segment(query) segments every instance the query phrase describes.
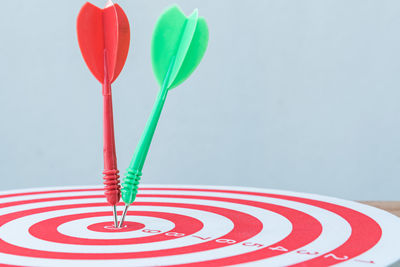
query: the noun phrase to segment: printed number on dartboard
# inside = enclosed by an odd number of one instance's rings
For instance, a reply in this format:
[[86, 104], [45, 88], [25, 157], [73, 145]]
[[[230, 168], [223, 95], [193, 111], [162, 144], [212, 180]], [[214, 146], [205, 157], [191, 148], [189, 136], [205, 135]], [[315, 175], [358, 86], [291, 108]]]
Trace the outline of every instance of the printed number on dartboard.
[[[342, 256], [338, 256], [332, 253], [330, 253], [323, 256], [324, 258], [329, 259], [333, 259], [339, 261], [343, 261], [348, 259], [348, 256], [344, 255]], [[251, 247], [255, 248], [268, 247], [265, 245], [260, 243], [252, 242], [244, 242], [240, 244], [245, 247]], [[310, 251], [303, 249], [295, 251], [298, 254], [314, 256], [321, 254], [317, 251]], [[268, 249], [276, 252], [280, 252], [285, 253], [290, 250], [282, 246], [269, 246]], [[222, 244], [236, 244], [237, 242], [236, 240], [223, 238], [213, 240], [216, 242]], [[172, 232], [162, 233], [166, 236], [173, 237], [181, 237], [188, 236], [184, 233]], [[163, 232], [160, 230], [148, 229], [143, 229], [142, 232], [152, 234], [159, 234]], [[189, 235], [190, 237], [205, 241], [213, 238], [211, 237], [204, 237], [196, 235]], [[355, 261], [366, 263], [374, 264], [374, 261], [367, 261], [355, 259]]]

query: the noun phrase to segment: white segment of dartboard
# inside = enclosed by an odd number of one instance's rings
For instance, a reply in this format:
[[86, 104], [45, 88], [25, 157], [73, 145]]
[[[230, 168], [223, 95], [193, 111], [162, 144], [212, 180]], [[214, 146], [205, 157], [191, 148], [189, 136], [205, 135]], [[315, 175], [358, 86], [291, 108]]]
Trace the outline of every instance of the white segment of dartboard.
[[[383, 235], [380, 243], [366, 253], [363, 254], [376, 257], [376, 255], [372, 252], [377, 249], [382, 252], [382, 257], [386, 256], [387, 258], [390, 248], [389, 244], [398, 245], [399, 235], [399, 231], [393, 231], [393, 229], [399, 229], [399, 219], [394, 216], [388, 216], [388, 213], [356, 203], [352, 202], [308, 194], [295, 193], [275, 190], [263, 190], [251, 188], [239, 188], [227, 188], [229, 189], [245, 191], [243, 190], [272, 193], [286, 195], [290, 195], [320, 200], [330, 202], [349, 207], [353, 205], [353, 209], [361, 211], [364, 208], [363, 212], [377, 221], [383, 227]], [[90, 266], [102, 266], [105, 262], [110, 263], [110, 261], [82, 261], [44, 260], [48, 262], [48, 266], [54, 265], [61, 266], [68, 266], [72, 262], [79, 262], [88, 264], [91, 263]], [[18, 257], [2, 254], [0, 257], [0, 261], [7, 258], [17, 260], [18, 264], [23, 264], [20, 258], [25, 258], [26, 262], [26, 265], [32, 264], [41, 265], [45, 265], [43, 261], [39, 263], [41, 259], [31, 259], [24, 257]], [[180, 195], [215, 195], [222, 196], [222, 194], [216, 194], [208, 192], [196, 192], [190, 191], [184, 192], [180, 191], [176, 191], [175, 194]], [[93, 192], [88, 191], [86, 192], [73, 192], [72, 195], [97, 195], [100, 193], [95, 191]], [[263, 201], [271, 203], [275, 200], [277, 204], [285, 205], [289, 205], [289, 203], [282, 203], [286, 201], [276, 199], [266, 200], [268, 198], [263, 198]], [[12, 198], [28, 199], [35, 198], [35, 199], [44, 197], [42, 195], [30, 195], [32, 196], [14, 197]], [[180, 202], [188, 203], [188, 199], [163, 199], [163, 201]], [[247, 195], [233, 196], [231, 193], [224, 196], [245, 199], [251, 199], [248, 197], [254, 197]], [[191, 186], [187, 188], [203, 188], [228, 189], [225, 187], [217, 187]], [[84, 203], [92, 203], [99, 202], [99, 199], [82, 199]], [[46, 196], [60, 196], [71, 195], [71, 193], [58, 193], [54, 194], [46, 194]], [[129, 265], [131, 261], [130, 260], [116, 261], [113, 260], [114, 263], [122, 263]], [[155, 193], [162, 194], [166, 194], [168, 191], [155, 191]], [[295, 202], [297, 203], [300, 209], [303, 206], [309, 206], [304, 204]], [[150, 185], [147, 187], [167, 187], [164, 185], [160, 186], [154, 185]], [[269, 259], [264, 262], [261, 261], [257, 263], [263, 264], [268, 263]], [[150, 198], [145, 197], [142, 201], [150, 201]], [[165, 260], [172, 258], [170, 257], [163, 257], [164, 259], [163, 263], [165, 264]], [[151, 193], [151, 191], [144, 190], [143, 194]], [[265, 221], [274, 225], [278, 222]], [[312, 245], [319, 241], [317, 239], [309, 245]], [[354, 261], [350, 261], [347, 263], [343, 263], [346, 264], [355, 263]], [[270, 259], [276, 259], [279, 257], [283, 257], [284, 255], [276, 257]], [[3, 213], [4, 209], [0, 209], [0, 214]], [[324, 228], [330, 228], [324, 224], [323, 224]], [[60, 265], [63, 261], [67, 265]], [[217, 250], [212, 250], [213, 255]], [[177, 187], [176, 185], [172, 185], [169, 187]], [[0, 199], [1, 204], [4, 200], [5, 199]], [[29, 204], [22, 208], [26, 208], [31, 204]], [[332, 215], [332, 217], [340, 217], [336, 215]], [[393, 260], [399, 256], [393, 256]], [[182, 256], [189, 256], [187, 253]], [[66, 201], [70, 204], [71, 204], [71, 201]], [[352, 267], [356, 265], [348, 265]], [[236, 246], [234, 245], [225, 248]], [[181, 188], [185, 186], [178, 186]], [[311, 215], [308, 210], [307, 213]], [[204, 256], [203, 258], [200, 260], [204, 260]], [[359, 266], [365, 266], [364, 264]], [[327, 213], [331, 212], [326, 211]], [[50, 204], [54, 204], [54, 202]], [[379, 219], [384, 218], [386, 219]]]

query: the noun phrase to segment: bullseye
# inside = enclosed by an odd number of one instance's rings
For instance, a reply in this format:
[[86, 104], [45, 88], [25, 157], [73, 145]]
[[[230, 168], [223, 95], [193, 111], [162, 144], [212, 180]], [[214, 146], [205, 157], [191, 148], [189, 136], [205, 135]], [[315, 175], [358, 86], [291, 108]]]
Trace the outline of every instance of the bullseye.
[[116, 230], [109, 219], [111, 215], [100, 189], [92, 188], [81, 190], [65, 188], [39, 191], [7, 192], [0, 194], [0, 264], [35, 266], [67, 266], [92, 261], [98, 266], [109, 266], [113, 264], [125, 266], [142, 266], [155, 265], [182, 266], [195, 264], [199, 266], [218, 266], [245, 263], [263, 266], [292, 265], [323, 266], [341, 263], [351, 266], [385, 265], [397, 260], [400, 235], [400, 219], [383, 211], [357, 203], [326, 197], [280, 191], [225, 187], [205, 187], [193, 188], [186, 186], [175, 187], [171, 186], [155, 187], [143, 186], [137, 200], [127, 214], [125, 226]]
[[141, 223], [135, 222], [126, 221], [122, 227], [120, 228], [115, 228], [113, 224], [114, 222], [112, 221], [108, 221], [110, 222], [102, 222], [93, 224], [88, 226], [87, 229], [98, 232], [113, 232], [117, 231], [122, 232], [135, 231], [140, 229], [144, 229], [145, 225]]

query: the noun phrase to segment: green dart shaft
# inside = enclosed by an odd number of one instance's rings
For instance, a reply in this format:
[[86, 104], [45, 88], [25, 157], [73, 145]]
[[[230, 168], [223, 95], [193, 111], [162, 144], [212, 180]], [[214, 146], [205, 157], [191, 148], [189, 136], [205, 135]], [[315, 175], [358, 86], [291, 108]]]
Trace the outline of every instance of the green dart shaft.
[[150, 145], [160, 116], [167, 96], [168, 91], [165, 85], [159, 91], [151, 113], [140, 140], [137, 148], [137, 152], [135, 151], [133, 159], [129, 167], [130, 169], [135, 170], [141, 171], [143, 167]]
[[165, 101], [167, 96], [168, 90], [167, 84], [168, 86], [169, 75], [170, 71], [168, 71], [167, 76], [162, 86], [159, 91], [152, 110], [141, 137], [137, 146], [130, 164], [127, 170], [127, 173], [123, 183], [122, 198], [126, 205], [130, 205], [134, 201], [136, 197], [139, 181], [141, 177], [142, 173], [142, 169], [151, 144]]

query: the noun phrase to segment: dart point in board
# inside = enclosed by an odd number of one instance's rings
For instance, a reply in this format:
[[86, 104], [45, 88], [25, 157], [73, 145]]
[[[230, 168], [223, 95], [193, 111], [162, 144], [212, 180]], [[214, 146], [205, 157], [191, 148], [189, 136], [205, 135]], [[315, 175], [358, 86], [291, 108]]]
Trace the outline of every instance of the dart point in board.
[[142, 171], [161, 113], [169, 90], [177, 86], [187, 79], [197, 67], [205, 53], [208, 43], [209, 34], [207, 25], [205, 19], [198, 16], [198, 11], [196, 8], [187, 18], [178, 6], [174, 5], [166, 10], [159, 18], [157, 22], [153, 33], [151, 51], [153, 71], [160, 88], [152, 110], [135, 151], [122, 184], [122, 196], [125, 206], [119, 225], [120, 228], [123, 225], [128, 208], [135, 200], [137, 194], [139, 182], [142, 175]]
[[79, 46], [85, 62], [91, 72], [102, 85], [103, 105], [103, 152], [104, 162], [103, 181], [105, 188], [105, 193], [108, 203], [113, 206], [113, 214], [114, 226], [117, 227], [118, 223], [116, 206], [120, 199], [120, 186], [116, 154], [114, 131], [111, 84], [114, 82], [122, 70], [128, 54], [130, 39], [130, 28], [128, 19], [121, 7], [117, 4], [113, 3], [109, 0], [103, 9], [99, 8], [88, 2], [80, 10], [77, 20], [77, 33]]

